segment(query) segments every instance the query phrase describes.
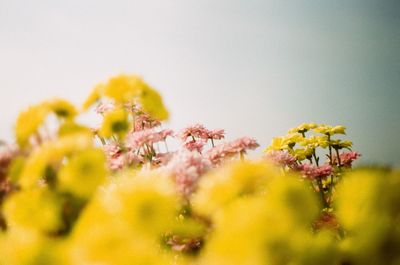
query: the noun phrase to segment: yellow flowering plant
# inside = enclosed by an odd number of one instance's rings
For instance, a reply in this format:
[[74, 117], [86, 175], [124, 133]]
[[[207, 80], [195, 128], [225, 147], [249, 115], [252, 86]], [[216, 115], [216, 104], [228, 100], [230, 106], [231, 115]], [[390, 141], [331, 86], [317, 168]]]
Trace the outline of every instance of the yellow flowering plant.
[[[140, 77], [133, 75], [118, 75], [95, 87], [80, 109], [64, 99], [51, 99], [27, 108], [18, 116], [15, 127], [15, 146], [0, 144], [0, 265], [41, 265], [45, 264], [76, 265], [115, 265], [148, 264], [194, 265], [323, 264], [341, 265], [374, 264], [400, 264], [400, 194], [400, 173], [390, 168], [358, 168], [352, 164], [361, 155], [351, 150], [353, 142], [337, 137], [345, 134], [345, 127], [305, 123], [289, 130], [287, 135], [273, 138], [263, 157], [251, 159], [245, 154], [258, 147], [257, 140], [247, 137], [225, 142], [225, 131], [221, 129], [209, 129], [200, 124], [191, 125], [176, 133], [160, 126], [169, 116], [160, 94]], [[93, 128], [79, 122], [79, 117], [92, 108], [102, 117], [100, 126]], [[175, 141], [173, 150], [168, 141]]]

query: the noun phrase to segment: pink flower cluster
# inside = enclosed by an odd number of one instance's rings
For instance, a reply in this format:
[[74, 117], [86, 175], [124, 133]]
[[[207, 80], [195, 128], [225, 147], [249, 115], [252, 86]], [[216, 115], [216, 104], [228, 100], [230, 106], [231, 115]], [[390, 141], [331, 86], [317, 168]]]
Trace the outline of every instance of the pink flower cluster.
[[296, 158], [288, 152], [287, 151], [279, 150], [275, 150], [277, 151], [272, 151], [267, 153], [264, 157], [266, 160], [271, 162], [276, 165], [285, 167], [286, 166], [291, 169], [296, 169], [298, 165], [297, 162]]
[[190, 194], [194, 192], [197, 186], [198, 181], [203, 174], [207, 172], [211, 165], [210, 161], [197, 152], [193, 152], [183, 149], [182, 150], [175, 152], [172, 158], [166, 166], [167, 170], [171, 173], [174, 179], [177, 186], [177, 190], [183, 197], [188, 198]]
[[357, 160], [361, 155], [360, 153], [353, 151], [349, 152], [344, 152], [339, 155], [339, 158], [338, 160], [337, 156], [333, 156], [332, 162], [335, 164], [339, 164], [339, 160], [340, 160], [340, 165], [343, 166], [347, 167], [351, 167], [353, 161]]
[[255, 139], [248, 137], [242, 137], [230, 142], [220, 144], [211, 149], [207, 152], [205, 156], [215, 165], [217, 165], [224, 161], [225, 159], [234, 157], [234, 156], [246, 154], [247, 150], [253, 150], [259, 146]]
[[141, 113], [135, 117], [134, 124], [134, 130], [137, 131], [145, 130], [150, 129], [157, 127], [161, 125], [160, 121], [154, 119], [150, 117], [151, 116], [145, 113]]
[[137, 150], [142, 147], [146, 145], [150, 146], [157, 142], [164, 141], [165, 141], [168, 136], [173, 136], [173, 131], [168, 129], [163, 130], [159, 131], [156, 131], [152, 129], [147, 129], [140, 131], [132, 132], [127, 136], [126, 141], [126, 147], [130, 150]]
[[208, 139], [219, 140], [224, 138], [225, 132], [223, 129], [211, 130], [206, 129], [203, 124], [196, 124], [187, 127], [180, 131], [181, 132], [177, 135], [182, 141], [186, 141], [188, 137], [190, 137], [202, 139], [207, 141]]
[[333, 169], [331, 165], [327, 164], [320, 166], [318, 166], [310, 164], [302, 164], [298, 168], [303, 175], [308, 178], [313, 180], [316, 179], [320, 179], [331, 175], [333, 171]]

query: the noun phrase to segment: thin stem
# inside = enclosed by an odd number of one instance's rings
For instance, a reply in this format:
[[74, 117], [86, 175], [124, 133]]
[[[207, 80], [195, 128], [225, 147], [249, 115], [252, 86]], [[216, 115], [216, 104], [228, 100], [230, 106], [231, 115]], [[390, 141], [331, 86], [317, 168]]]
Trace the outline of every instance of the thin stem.
[[335, 148], [336, 153], [338, 162], [338, 166], [339, 168], [343, 165], [341, 165], [341, 160], [339, 154], [339, 149]]

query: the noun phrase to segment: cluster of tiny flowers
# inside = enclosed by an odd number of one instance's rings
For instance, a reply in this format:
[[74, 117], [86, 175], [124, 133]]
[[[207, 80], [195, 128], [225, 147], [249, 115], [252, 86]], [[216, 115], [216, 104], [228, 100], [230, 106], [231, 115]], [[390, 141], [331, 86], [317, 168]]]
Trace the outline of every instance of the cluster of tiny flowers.
[[248, 150], [252, 150], [256, 149], [259, 145], [255, 139], [248, 137], [243, 137], [232, 141], [220, 144], [214, 147], [207, 152], [206, 156], [214, 165], [218, 165], [225, 160], [238, 156], [238, 155], [242, 157]]
[[[345, 135], [345, 126], [340, 126], [318, 125], [314, 123], [305, 123], [289, 130], [286, 136], [274, 138], [271, 145], [267, 148], [265, 158], [271, 162], [282, 167], [283, 169], [299, 173], [305, 178], [310, 180], [315, 191], [320, 193], [323, 204], [329, 209], [332, 198], [335, 184], [339, 181], [343, 171], [352, 167], [352, 163], [359, 158], [361, 154], [351, 150], [352, 142], [345, 140], [337, 139], [333, 139], [336, 135]], [[325, 152], [326, 161], [321, 161], [320, 152]], [[348, 149], [350, 152], [343, 152], [343, 149]]]

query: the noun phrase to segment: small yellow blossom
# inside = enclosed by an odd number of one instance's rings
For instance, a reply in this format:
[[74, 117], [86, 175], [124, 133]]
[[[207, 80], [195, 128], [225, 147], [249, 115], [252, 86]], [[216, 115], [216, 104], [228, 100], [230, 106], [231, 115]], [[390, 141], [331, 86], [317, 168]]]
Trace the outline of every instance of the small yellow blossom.
[[314, 131], [318, 133], [329, 135], [331, 136], [337, 134], [345, 134], [345, 131], [346, 127], [344, 126], [335, 126], [321, 125], [317, 126], [319, 127], [314, 128]]
[[313, 123], [304, 123], [294, 128], [292, 128], [287, 132], [292, 133], [304, 133], [308, 131], [317, 127], [317, 124]]
[[348, 149], [352, 147], [352, 142], [347, 140], [330, 140], [329, 143], [333, 148], [337, 149], [341, 149], [346, 148]]
[[301, 146], [307, 146], [311, 148], [315, 149], [318, 147], [324, 148], [328, 147], [328, 138], [325, 134], [325, 136], [315, 136], [313, 135], [308, 138], [304, 138], [300, 143]]

